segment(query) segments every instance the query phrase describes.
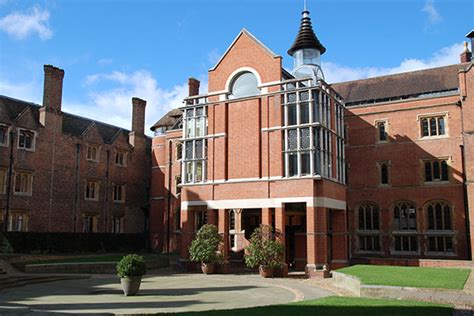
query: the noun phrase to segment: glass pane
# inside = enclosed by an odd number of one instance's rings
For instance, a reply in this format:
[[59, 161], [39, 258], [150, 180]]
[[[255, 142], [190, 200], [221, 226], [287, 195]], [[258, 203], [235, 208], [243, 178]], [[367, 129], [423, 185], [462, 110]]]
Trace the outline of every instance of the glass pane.
[[436, 203], [435, 208], [435, 215], [436, 225], [436, 229], [443, 229], [443, 223], [442, 212], [442, 208], [440, 203]]
[[433, 136], [437, 135], [437, 131], [436, 128], [437, 124], [436, 122], [436, 118], [431, 118], [430, 121], [430, 135]]
[[319, 122], [320, 118], [319, 120], [319, 93], [316, 91], [314, 91], [313, 94], [313, 122]]
[[297, 148], [297, 129], [287, 130], [288, 136], [287, 145], [288, 150], [296, 150]]
[[298, 167], [298, 160], [296, 152], [291, 154], [288, 154], [289, 164], [289, 176], [293, 176], [297, 175], [298, 171], [297, 169]]
[[300, 129], [300, 148], [303, 149], [309, 149], [310, 147], [310, 129], [308, 128], [302, 128], [304, 129]]
[[431, 166], [431, 162], [425, 162], [425, 181], [427, 182], [431, 182], [432, 180]]
[[203, 158], [203, 140], [196, 140], [195, 143], [195, 157], [196, 159], [200, 159]]
[[436, 243], [436, 238], [434, 237], [429, 237], [429, 251], [434, 252], [438, 251], [437, 250]]
[[297, 123], [297, 113], [296, 104], [291, 104], [287, 106], [288, 110], [288, 121], [287, 125], [296, 125]]
[[402, 250], [401, 245], [401, 238], [400, 236], [396, 236], [395, 239], [395, 249], [396, 251], [400, 251]]
[[186, 126], [186, 136], [187, 138], [194, 137], [194, 122], [195, 122], [193, 118], [189, 118], [191, 119], [187, 119]]
[[451, 211], [449, 206], [447, 205], [445, 205], [443, 211], [444, 209], [444, 227], [442, 227], [446, 230], [450, 230], [452, 229], [451, 218]]
[[410, 241], [410, 251], [416, 251], [418, 250], [417, 241], [417, 237], [413, 236], [411, 236], [409, 237]]
[[372, 229], [374, 230], [378, 230], [379, 228], [379, 212], [378, 208], [374, 206], [372, 211], [373, 213], [373, 225]]
[[196, 163], [196, 167], [195, 182], [202, 182], [203, 178], [203, 162], [201, 161], [197, 161]]
[[189, 183], [193, 181], [193, 162], [187, 162], [186, 165], [186, 182]]
[[191, 109], [186, 109], [186, 117], [189, 118], [194, 116], [194, 109], [190, 108]]
[[385, 127], [385, 123], [380, 123], [378, 124], [379, 132], [379, 140], [382, 141], [386, 141], [387, 137], [386, 136]]
[[428, 119], [422, 119], [422, 136], [429, 136], [429, 130], [428, 123]]
[[245, 72], [238, 75], [233, 81], [231, 89], [231, 92], [233, 96], [238, 98], [260, 94], [260, 90], [258, 87], [258, 81], [256, 77], [253, 73], [249, 72]]
[[438, 118], [438, 135], [444, 135], [445, 133], [445, 128], [444, 119], [445, 118], [442, 117]]
[[359, 228], [360, 230], [364, 230], [365, 228], [364, 221], [365, 223], [364, 216], [364, 210], [361, 206], [358, 211], [359, 221]]
[[197, 108], [196, 107], [196, 112], [195, 116], [203, 116], [204, 112], [203, 108], [201, 107]]
[[432, 205], [429, 205], [428, 208], [428, 229], [432, 230], [435, 229], [434, 220], [434, 209]]
[[296, 95], [295, 93], [291, 93], [287, 95], [287, 103], [295, 103], [296, 101]]
[[307, 175], [311, 173], [310, 170], [310, 154], [309, 152], [305, 152], [301, 154], [301, 174], [303, 175]]
[[448, 181], [448, 166], [446, 161], [442, 161], [441, 164], [441, 180], [446, 181]]
[[440, 163], [438, 161], [434, 161], [433, 164], [433, 179], [435, 180], [439, 180], [440, 178]]
[[309, 104], [308, 102], [304, 102], [300, 104], [300, 124], [304, 124], [309, 123]]
[[381, 166], [381, 183], [384, 184], [388, 184], [388, 166], [384, 164], [382, 165]]
[[448, 252], [453, 252], [453, 245], [452, 238], [450, 237], [445, 237], [445, 242], [446, 246], [445, 251]]
[[188, 159], [193, 159], [193, 142], [191, 141], [189, 141], [185, 143], [185, 158]]

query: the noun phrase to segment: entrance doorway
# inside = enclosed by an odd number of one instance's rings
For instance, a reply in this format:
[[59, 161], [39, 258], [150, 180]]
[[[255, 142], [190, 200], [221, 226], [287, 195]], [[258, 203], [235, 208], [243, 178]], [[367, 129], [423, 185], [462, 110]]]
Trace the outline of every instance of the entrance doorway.
[[286, 219], [285, 234], [286, 262], [288, 264], [288, 268], [292, 270], [302, 271], [305, 269], [307, 261], [306, 236], [306, 203], [287, 203], [285, 206], [285, 215]]

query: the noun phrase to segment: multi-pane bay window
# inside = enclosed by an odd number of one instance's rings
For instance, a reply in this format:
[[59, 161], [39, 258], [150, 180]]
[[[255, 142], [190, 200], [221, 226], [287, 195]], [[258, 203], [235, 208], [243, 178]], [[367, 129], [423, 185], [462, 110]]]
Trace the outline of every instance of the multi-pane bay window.
[[428, 219], [428, 228], [427, 232], [428, 236], [428, 248], [429, 252], [437, 252], [450, 253], [454, 252], [453, 242], [452, 211], [451, 207], [448, 203], [441, 201], [430, 202], [426, 208]]
[[185, 183], [195, 183], [204, 182], [206, 176], [207, 141], [205, 138], [207, 134], [207, 124], [206, 107], [200, 106], [202, 107], [197, 107], [187, 108], [185, 111], [185, 126], [184, 128], [185, 132], [183, 144], [184, 154], [183, 165], [185, 177], [184, 178]]
[[297, 91], [289, 91], [282, 95], [282, 99], [284, 106], [284, 142], [285, 174], [287, 177], [311, 175], [320, 175], [332, 178], [332, 147], [334, 131], [330, 130], [332, 126], [336, 131], [337, 168], [338, 179], [343, 183], [344, 173], [344, 146], [343, 135], [344, 131], [343, 114], [343, 106], [337, 103], [334, 124], [332, 119], [331, 100], [325, 92], [319, 89], [310, 88]]

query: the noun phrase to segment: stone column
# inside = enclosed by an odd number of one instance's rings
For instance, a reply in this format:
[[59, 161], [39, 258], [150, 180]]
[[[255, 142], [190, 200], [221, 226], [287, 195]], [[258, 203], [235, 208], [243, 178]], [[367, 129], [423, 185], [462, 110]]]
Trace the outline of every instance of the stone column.
[[[286, 252], [285, 233], [286, 219], [284, 206], [280, 207], [275, 208], [275, 232], [277, 240], [279, 240], [285, 247], [285, 252], [283, 260], [283, 268], [279, 271], [275, 272], [276, 276], [280, 276], [284, 277], [288, 275], [288, 266], [286, 263]], [[270, 217], [270, 223], [271, 221], [271, 215]]]
[[229, 262], [229, 214], [228, 210], [224, 209], [218, 209], [218, 230], [222, 237], [222, 243], [219, 250], [220, 250], [223, 256], [222, 272], [226, 273], [229, 272], [229, 267], [230, 269]]

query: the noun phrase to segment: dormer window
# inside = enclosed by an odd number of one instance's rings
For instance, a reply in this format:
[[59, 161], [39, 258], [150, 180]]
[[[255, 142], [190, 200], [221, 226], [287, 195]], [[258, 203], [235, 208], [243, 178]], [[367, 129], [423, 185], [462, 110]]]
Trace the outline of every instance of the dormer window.
[[23, 129], [19, 129], [18, 140], [18, 148], [32, 151], [34, 150], [35, 140], [35, 134], [34, 132]]
[[258, 80], [256, 76], [251, 72], [242, 72], [237, 75], [232, 81], [231, 88], [231, 98], [239, 98], [251, 96], [260, 94], [260, 90], [258, 87]]
[[89, 161], [99, 162], [99, 147], [97, 146], [91, 145], [87, 145], [87, 150], [86, 159]]

